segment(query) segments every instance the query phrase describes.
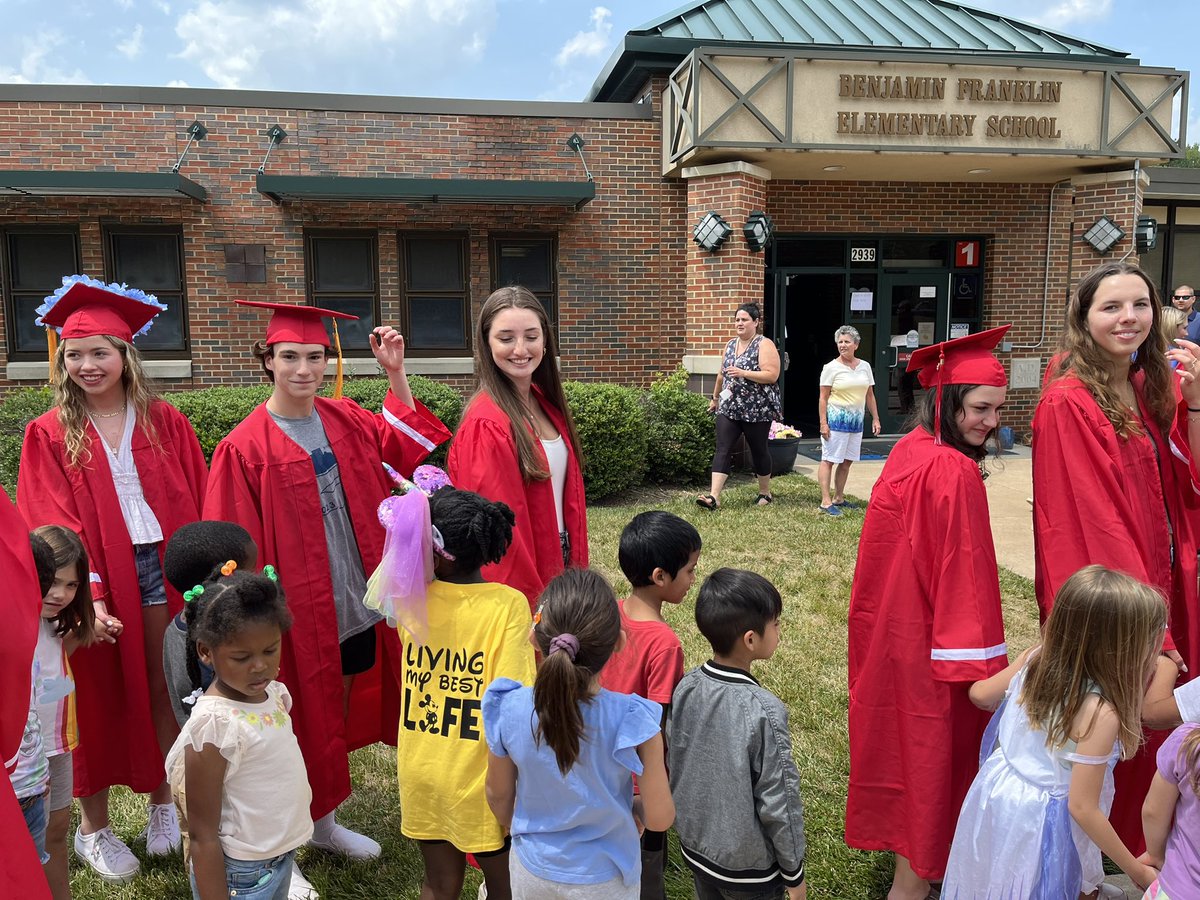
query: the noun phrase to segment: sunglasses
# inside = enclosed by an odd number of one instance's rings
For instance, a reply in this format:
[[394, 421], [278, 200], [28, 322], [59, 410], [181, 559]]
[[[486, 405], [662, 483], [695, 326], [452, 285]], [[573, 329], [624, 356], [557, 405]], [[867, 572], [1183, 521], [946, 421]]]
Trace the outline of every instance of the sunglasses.
[[1182, 300], [1193, 299], [1195, 295], [1193, 293], [1192, 295], [1174, 294], [1172, 300]]

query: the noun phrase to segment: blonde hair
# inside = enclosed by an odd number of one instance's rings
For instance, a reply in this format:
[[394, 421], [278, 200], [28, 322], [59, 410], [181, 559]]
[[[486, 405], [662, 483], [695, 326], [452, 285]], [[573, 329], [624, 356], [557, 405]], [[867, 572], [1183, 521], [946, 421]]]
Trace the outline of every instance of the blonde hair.
[[1178, 329], [1186, 325], [1187, 321], [1187, 313], [1173, 306], [1163, 306], [1161, 310], [1160, 332], [1163, 337], [1166, 349], [1174, 348], [1174, 341], [1178, 335]]
[[1075, 723], [1090, 693], [1097, 692], [1114, 710], [1119, 721], [1118, 736], [1123, 759], [1133, 756], [1142, 741], [1141, 719], [1142, 703], [1151, 666], [1161, 651], [1167, 613], [1165, 601], [1157, 591], [1131, 577], [1099, 565], [1090, 565], [1073, 574], [1060, 588], [1044, 629], [1041, 649], [1028, 662], [1026, 678], [1019, 700], [1033, 726], [1045, 732], [1047, 746], [1057, 748], [1088, 735], [1094, 725], [1095, 717], [1080, 734], [1073, 734]]
[[[62, 340], [58, 344], [52, 364], [55, 375], [54, 400], [58, 413], [58, 419], [64, 431], [68, 463], [73, 468], [91, 461], [91, 442], [87, 433], [88, 411], [85, 392], [67, 374], [65, 359], [67, 340]], [[159, 444], [157, 431], [150, 414], [151, 407], [158, 396], [143, 366], [140, 354], [133, 345], [111, 335], [100, 335], [121, 354], [124, 364], [122, 382], [139, 425], [156, 448]]]
[[1059, 356], [1051, 381], [1071, 372], [1085, 385], [1119, 436], [1127, 438], [1141, 434], [1142, 430], [1137, 414], [1128, 409], [1118, 392], [1113, 365], [1105, 353], [1097, 347], [1088, 327], [1088, 314], [1098, 289], [1106, 278], [1121, 275], [1133, 275], [1143, 280], [1152, 304], [1152, 329], [1137, 349], [1136, 360], [1131, 364], [1130, 373], [1140, 370], [1145, 374], [1144, 402], [1161, 429], [1168, 430], [1175, 412], [1175, 397], [1170, 368], [1161, 341], [1153, 338], [1161, 334], [1162, 311], [1158, 291], [1152, 280], [1137, 265], [1121, 262], [1111, 262], [1094, 269], [1083, 278], [1067, 306]]
[[1196, 795], [1200, 798], [1200, 727], [1195, 727], [1186, 735], [1181, 743], [1178, 758], [1187, 772], [1186, 781]]

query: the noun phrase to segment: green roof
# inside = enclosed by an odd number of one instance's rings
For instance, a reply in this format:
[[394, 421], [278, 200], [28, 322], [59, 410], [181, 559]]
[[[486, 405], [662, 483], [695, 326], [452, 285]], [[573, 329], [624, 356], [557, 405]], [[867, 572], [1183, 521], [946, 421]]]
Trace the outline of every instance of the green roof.
[[704, 0], [686, 5], [628, 32], [591, 90], [588, 100], [630, 100], [650, 72], [669, 70], [696, 47], [729, 44], [740, 47], [805, 46], [824, 49], [935, 52], [944, 54], [1017, 55], [1059, 59], [1119, 61], [1136, 65], [1126, 53], [995, 13], [944, 0]]

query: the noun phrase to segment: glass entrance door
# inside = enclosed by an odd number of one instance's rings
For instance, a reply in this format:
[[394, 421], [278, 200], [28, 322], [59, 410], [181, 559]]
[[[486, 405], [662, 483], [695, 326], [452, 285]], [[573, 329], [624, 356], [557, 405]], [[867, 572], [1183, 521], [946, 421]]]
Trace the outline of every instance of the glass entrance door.
[[914, 350], [947, 339], [949, 271], [942, 269], [931, 269], [913, 274], [882, 273], [880, 280], [879, 331], [875, 345], [874, 367], [876, 384], [875, 393], [884, 433], [899, 433], [904, 430], [921, 390], [916, 375], [906, 371], [909, 358]]

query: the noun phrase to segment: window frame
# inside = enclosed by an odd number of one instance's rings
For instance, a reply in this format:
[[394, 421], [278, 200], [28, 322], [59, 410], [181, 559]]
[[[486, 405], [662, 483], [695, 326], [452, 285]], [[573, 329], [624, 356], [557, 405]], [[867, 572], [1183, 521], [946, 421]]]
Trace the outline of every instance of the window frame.
[[[305, 274], [305, 293], [307, 305], [322, 308], [332, 308], [321, 300], [321, 294], [360, 297], [370, 297], [376, 327], [382, 324], [379, 231], [375, 229], [307, 228], [303, 232], [303, 243]], [[370, 240], [372, 288], [371, 292], [342, 290], [318, 292], [316, 284], [316, 255], [313, 251], [313, 242], [317, 240], [344, 239], [360, 240], [365, 238]], [[343, 345], [343, 357], [355, 359], [373, 358], [373, 354], [369, 347], [350, 348]]]
[[[0, 291], [2, 295], [4, 321], [7, 325], [5, 332], [5, 348], [9, 362], [46, 362], [49, 348], [44, 344], [40, 350], [18, 350], [16, 344], [16, 324], [18, 320], [11, 278], [11, 264], [10, 238], [15, 235], [19, 236], [43, 234], [69, 235], [72, 239], [75, 258], [75, 268], [70, 272], [63, 272], [63, 276], [81, 272], [81, 246], [78, 226], [68, 226], [53, 224], [18, 224], [0, 227]], [[42, 296], [43, 300], [61, 286], [60, 280]], [[18, 292], [24, 297], [27, 292]]]
[[[470, 235], [464, 231], [438, 231], [409, 230], [397, 232], [399, 276], [400, 319], [402, 332], [409, 338], [412, 333], [412, 314], [409, 301], [412, 295], [427, 297], [439, 297], [448, 299], [461, 298], [462, 331], [464, 338], [462, 347], [445, 346], [418, 348], [406, 343], [406, 355], [415, 358], [438, 358], [453, 357], [470, 358], [473, 354], [473, 327], [470, 258]], [[453, 240], [458, 242], [460, 251], [461, 289], [455, 290], [411, 289], [409, 283], [408, 242], [421, 240]]]
[[[139, 354], [146, 360], [191, 358], [190, 321], [185, 262], [185, 255], [182, 225], [162, 224], [113, 224], [101, 226], [101, 241], [105, 280], [110, 283], [124, 283], [116, 271], [116, 250], [113, 240], [116, 236], [131, 235], [173, 236], [176, 244], [179, 287], [179, 307], [181, 314], [182, 347], [167, 349], [144, 349], [139, 347]], [[146, 291], [158, 297], [155, 291]], [[130, 287], [141, 287], [130, 283]], [[170, 303], [159, 298], [159, 302]]]
[[492, 292], [504, 286], [498, 280], [500, 264], [500, 244], [507, 241], [528, 243], [535, 242], [548, 244], [550, 257], [550, 291], [529, 290], [546, 306], [543, 295], [548, 294], [553, 304], [553, 309], [546, 309], [551, 327], [557, 340], [560, 330], [561, 313], [558, 274], [558, 232], [525, 231], [489, 233], [489, 277]]

